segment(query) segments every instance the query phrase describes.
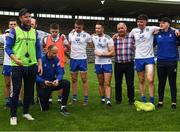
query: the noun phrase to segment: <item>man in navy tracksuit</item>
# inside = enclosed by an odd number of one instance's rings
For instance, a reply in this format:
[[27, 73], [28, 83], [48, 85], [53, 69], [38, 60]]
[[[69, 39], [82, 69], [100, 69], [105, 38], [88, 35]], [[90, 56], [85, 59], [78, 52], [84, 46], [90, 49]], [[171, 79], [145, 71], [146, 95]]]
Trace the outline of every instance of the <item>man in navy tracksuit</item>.
[[63, 79], [63, 71], [61, 67], [60, 66], [59, 60], [57, 57], [58, 49], [56, 46], [52, 45], [48, 47], [48, 51], [46, 55], [42, 57], [43, 73], [42, 75], [37, 75], [36, 81], [37, 85], [37, 90], [40, 101], [41, 110], [44, 111], [50, 110], [49, 109], [49, 105], [48, 100], [51, 93], [53, 91], [62, 89], [63, 91], [62, 98], [61, 113], [64, 115], [69, 115], [68, 110], [67, 112], [66, 106], [70, 90], [70, 82], [66, 80]]
[[171, 100], [172, 102], [171, 107], [172, 109], [176, 109], [176, 104], [177, 98], [176, 100], [177, 92], [176, 82], [177, 72], [177, 62], [179, 57], [178, 52], [178, 48], [179, 38], [176, 36], [175, 31], [170, 28], [171, 21], [169, 18], [165, 17], [160, 20], [160, 25], [161, 29], [158, 34], [155, 35], [154, 40], [154, 44], [157, 45], [157, 71], [159, 83], [158, 85], [158, 89], [159, 101], [157, 105], [158, 109], [159, 108], [163, 106], [163, 102], [165, 86], [167, 77], [168, 77], [170, 87], [171, 95]]

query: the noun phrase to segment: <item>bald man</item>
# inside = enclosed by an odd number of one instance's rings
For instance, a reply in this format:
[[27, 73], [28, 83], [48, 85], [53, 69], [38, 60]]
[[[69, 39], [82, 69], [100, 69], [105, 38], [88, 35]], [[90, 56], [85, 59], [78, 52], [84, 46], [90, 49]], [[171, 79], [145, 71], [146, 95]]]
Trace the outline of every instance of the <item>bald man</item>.
[[122, 85], [123, 75], [125, 75], [127, 88], [127, 93], [129, 100], [128, 99], [129, 104], [133, 104], [134, 102], [134, 62], [134, 49], [135, 51], [134, 44], [134, 38], [131, 34], [127, 32], [127, 27], [125, 23], [119, 23], [117, 26], [117, 33], [113, 37], [115, 48], [115, 63], [114, 67], [115, 71], [115, 99], [117, 104], [120, 104], [122, 100]]
[[62, 102], [60, 111], [64, 116], [69, 115], [69, 114], [66, 108], [68, 98], [70, 90], [70, 82], [66, 80], [63, 79], [63, 70], [60, 66], [59, 59], [57, 58], [58, 48], [54, 45], [50, 45], [47, 50], [47, 54], [46, 55], [42, 57], [43, 73], [42, 75], [37, 75], [36, 81], [37, 85], [38, 97], [39, 97], [40, 105], [42, 111], [46, 111], [49, 110], [49, 102], [48, 104], [49, 97], [52, 91], [60, 90], [61, 89], [63, 90], [62, 97]]

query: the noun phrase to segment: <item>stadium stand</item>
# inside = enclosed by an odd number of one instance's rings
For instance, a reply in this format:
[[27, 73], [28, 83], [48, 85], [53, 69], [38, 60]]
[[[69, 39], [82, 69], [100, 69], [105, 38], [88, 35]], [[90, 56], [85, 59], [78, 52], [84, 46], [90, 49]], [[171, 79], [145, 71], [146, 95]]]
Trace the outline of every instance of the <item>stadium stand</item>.
[[[52, 23], [59, 23], [60, 27], [60, 32], [65, 34], [67, 36], [69, 32], [73, 29], [75, 19], [84, 19], [85, 26], [85, 30], [90, 34], [94, 33], [94, 26], [97, 20], [103, 20], [105, 24], [105, 33], [111, 36], [116, 32], [116, 26], [118, 22], [122, 21], [126, 22], [127, 26], [129, 27], [129, 31], [136, 26], [135, 19], [140, 13], [144, 13], [148, 15], [151, 19], [149, 25], [158, 25], [158, 18], [163, 16], [167, 16], [173, 19], [173, 26], [179, 28], [180, 19], [178, 20], [179, 13], [178, 12], [180, 4], [177, 2], [173, 2], [161, 1], [161, 2], [149, 0], [150, 1], [145, 2], [141, 0], [131, 1], [133, 0], [105, 0], [102, 5], [101, 0], [72, 0], [74, 1], [66, 0], [53, 0], [52, 3], [48, 3], [48, 5], [46, 0], [43, 5], [38, 1], [32, 0], [31, 5], [27, 0], [20, 4], [18, 0], [11, 0], [8, 2], [2, 2], [0, 6], [0, 20], [1, 18], [0, 27], [0, 31], [3, 33], [7, 27], [7, 22], [9, 18], [14, 17], [19, 18], [17, 13], [20, 8], [25, 7], [31, 9], [34, 17], [38, 20], [38, 29], [48, 32], [49, 30], [49, 25]], [[94, 62], [94, 57], [93, 50], [90, 48], [87, 49], [89, 63], [90, 62]], [[0, 64], [2, 64], [3, 54], [3, 46], [0, 49]], [[15, 3], [14, 7], [10, 3]], [[61, 5], [57, 4], [61, 2]]]

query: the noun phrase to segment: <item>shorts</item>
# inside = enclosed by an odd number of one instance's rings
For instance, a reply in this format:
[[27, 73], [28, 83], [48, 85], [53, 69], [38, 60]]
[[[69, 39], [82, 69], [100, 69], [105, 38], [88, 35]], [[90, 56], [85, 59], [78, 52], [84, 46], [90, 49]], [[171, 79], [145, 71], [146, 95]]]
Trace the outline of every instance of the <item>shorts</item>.
[[145, 66], [149, 64], [155, 64], [154, 57], [150, 58], [142, 59], [135, 59], [135, 64], [134, 62], [135, 66], [135, 70], [138, 72], [146, 71], [145, 70]]
[[95, 64], [95, 70], [96, 74], [110, 73], [112, 73], [112, 64]]
[[87, 59], [70, 59], [70, 70], [71, 72], [75, 72], [79, 71], [82, 72], [86, 72], [87, 70]]
[[3, 67], [2, 74], [6, 76], [10, 76], [11, 75], [12, 67], [8, 65], [4, 65]]

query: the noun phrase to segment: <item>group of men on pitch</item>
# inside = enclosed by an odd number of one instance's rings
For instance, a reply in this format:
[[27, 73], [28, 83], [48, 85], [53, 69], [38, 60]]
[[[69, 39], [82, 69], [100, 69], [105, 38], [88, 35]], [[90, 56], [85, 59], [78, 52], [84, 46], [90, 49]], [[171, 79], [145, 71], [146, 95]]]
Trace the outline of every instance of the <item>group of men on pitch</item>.
[[[1, 42], [5, 44], [5, 51], [3, 73], [5, 77], [6, 91], [6, 105], [10, 107], [11, 114], [10, 121], [10, 125], [17, 125], [17, 109], [19, 96], [22, 85], [22, 79], [24, 82], [23, 115], [27, 120], [35, 120], [29, 113], [29, 107], [32, 102], [34, 93], [34, 83], [36, 82], [37, 93], [41, 110], [45, 111], [49, 110], [49, 104], [52, 100], [52, 91], [58, 90], [58, 101], [61, 105], [60, 111], [64, 115], [70, 115], [66, 107], [70, 90], [70, 81], [63, 79], [65, 63], [65, 55], [66, 51], [70, 51], [70, 65], [72, 88], [72, 98], [71, 103], [75, 104], [78, 100], [77, 96], [78, 82], [78, 73], [80, 73], [82, 83], [84, 99], [83, 105], [88, 105], [88, 79], [87, 77], [88, 65], [86, 49], [88, 45], [94, 49], [95, 59], [95, 71], [98, 78], [100, 99], [101, 103], [111, 107], [111, 94], [112, 64], [112, 57], [115, 57], [114, 71], [115, 77], [115, 100], [117, 104], [120, 104], [122, 100], [122, 85], [123, 75], [125, 74], [127, 89], [128, 100], [129, 104], [133, 104], [135, 100], [134, 97], [134, 69], [137, 71], [141, 96], [143, 102], [147, 101], [145, 93], [145, 78], [147, 78], [150, 98], [150, 102], [154, 104], [154, 98], [155, 94], [154, 85], [154, 69], [155, 65], [154, 52], [153, 48], [157, 45], [157, 64], [158, 86], [158, 96], [159, 98], [157, 106], [159, 108], [163, 106], [163, 102], [166, 80], [168, 76], [170, 87], [172, 100], [171, 108], [176, 110], [176, 103], [177, 89], [176, 85], [177, 67], [178, 56], [179, 32], [177, 29], [170, 27], [171, 23], [170, 19], [166, 17], [160, 19], [160, 23], [159, 27], [155, 26], [147, 26], [148, 18], [146, 15], [142, 14], [138, 16], [136, 20], [137, 24], [137, 28], [133, 28], [131, 32], [127, 32], [128, 29], [125, 23], [121, 22], [117, 24], [117, 33], [111, 37], [104, 33], [104, 22], [98, 21], [95, 25], [95, 33], [91, 35], [84, 31], [84, 24], [82, 20], [75, 20], [74, 29], [70, 32], [67, 39], [65, 35], [60, 33], [59, 25], [55, 23], [50, 25], [50, 35], [44, 32], [36, 29], [37, 25], [37, 21], [31, 17], [31, 13], [28, 9], [22, 8], [19, 13], [19, 24], [13, 19], [9, 21], [9, 26], [10, 30], [6, 30], [6, 33], [0, 37]], [[44, 50], [44, 55], [41, 51]]]

